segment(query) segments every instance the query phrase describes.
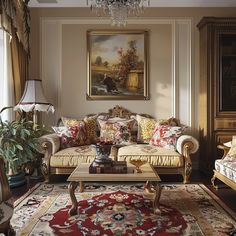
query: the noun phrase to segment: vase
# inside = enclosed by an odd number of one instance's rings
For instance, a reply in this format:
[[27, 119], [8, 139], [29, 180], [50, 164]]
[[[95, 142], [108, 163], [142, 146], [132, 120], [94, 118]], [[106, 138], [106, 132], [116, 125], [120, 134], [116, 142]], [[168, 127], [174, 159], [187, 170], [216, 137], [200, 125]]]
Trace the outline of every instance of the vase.
[[25, 174], [24, 172], [20, 172], [20, 173], [12, 175], [8, 175], [8, 180], [10, 188], [13, 188], [21, 186], [25, 184], [26, 184], [26, 179]]
[[92, 163], [92, 167], [98, 167], [111, 166], [113, 161], [111, 160], [113, 159], [109, 158], [110, 152], [112, 145], [102, 144], [96, 144], [95, 146], [94, 144], [96, 151], [96, 156], [93, 162]]

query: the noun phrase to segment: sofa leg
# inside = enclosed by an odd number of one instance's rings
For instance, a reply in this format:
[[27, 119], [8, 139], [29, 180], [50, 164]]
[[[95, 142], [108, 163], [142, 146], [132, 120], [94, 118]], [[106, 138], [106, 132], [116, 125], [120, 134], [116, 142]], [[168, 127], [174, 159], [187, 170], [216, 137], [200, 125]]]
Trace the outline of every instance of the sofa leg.
[[217, 191], [218, 187], [217, 185], [215, 185], [216, 174], [214, 173], [213, 178], [212, 176], [211, 180], [212, 185]]
[[190, 180], [189, 182], [190, 176], [192, 172], [192, 167], [191, 163], [187, 163], [185, 166], [185, 168], [183, 178], [184, 179], [183, 183], [186, 184], [190, 182]]
[[190, 181], [189, 180], [189, 176], [186, 176], [184, 173], [183, 178], [183, 182], [184, 184], [188, 184]]
[[43, 175], [45, 183], [49, 183], [50, 181], [50, 173], [49, 168], [47, 164], [43, 162], [41, 167], [41, 171]]

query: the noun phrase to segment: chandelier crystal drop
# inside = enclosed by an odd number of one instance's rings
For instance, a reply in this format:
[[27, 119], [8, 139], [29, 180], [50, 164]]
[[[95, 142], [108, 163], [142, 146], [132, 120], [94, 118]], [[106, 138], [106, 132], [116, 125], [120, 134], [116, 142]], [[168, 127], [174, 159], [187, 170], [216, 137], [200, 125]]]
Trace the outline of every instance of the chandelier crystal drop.
[[129, 15], [139, 16], [144, 11], [145, 7], [149, 6], [150, 4], [150, 0], [87, 0], [87, 5], [91, 4], [90, 5], [91, 10], [95, 12], [98, 16], [100, 16], [104, 14], [108, 14], [111, 18], [111, 24], [114, 25], [121, 26], [125, 26], [127, 22], [127, 19]]

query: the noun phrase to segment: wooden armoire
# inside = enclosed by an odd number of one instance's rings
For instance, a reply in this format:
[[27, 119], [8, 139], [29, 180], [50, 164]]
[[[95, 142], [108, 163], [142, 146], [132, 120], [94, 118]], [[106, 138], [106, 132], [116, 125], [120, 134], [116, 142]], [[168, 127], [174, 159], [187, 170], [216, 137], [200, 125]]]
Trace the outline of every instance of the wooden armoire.
[[212, 173], [215, 159], [220, 158], [222, 153], [217, 149], [217, 145], [223, 142], [230, 141], [233, 135], [236, 135], [236, 17], [232, 18], [204, 17], [197, 26], [200, 33], [200, 83], [199, 106], [199, 128], [200, 134], [199, 138], [200, 144], [200, 170], [201, 170], [208, 174]]

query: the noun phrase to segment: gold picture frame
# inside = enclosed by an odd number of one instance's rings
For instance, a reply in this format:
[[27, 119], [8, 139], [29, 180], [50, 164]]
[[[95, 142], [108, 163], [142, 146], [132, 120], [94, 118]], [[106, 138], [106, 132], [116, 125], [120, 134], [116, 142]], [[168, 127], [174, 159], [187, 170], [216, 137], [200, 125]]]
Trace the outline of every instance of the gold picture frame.
[[147, 57], [148, 31], [142, 30], [125, 30], [113, 31], [89, 30], [87, 33], [87, 67], [88, 71], [87, 86], [87, 100], [145, 100], [149, 99], [148, 90], [148, 59]]

